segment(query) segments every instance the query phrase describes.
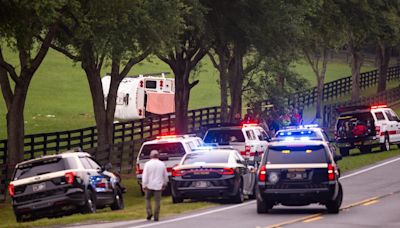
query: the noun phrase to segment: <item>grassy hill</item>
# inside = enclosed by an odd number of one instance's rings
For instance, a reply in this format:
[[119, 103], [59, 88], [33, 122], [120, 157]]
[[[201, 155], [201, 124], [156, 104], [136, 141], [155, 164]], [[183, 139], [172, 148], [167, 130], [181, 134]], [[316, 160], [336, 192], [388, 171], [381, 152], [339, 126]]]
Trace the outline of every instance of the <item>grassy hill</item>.
[[[25, 118], [26, 134], [67, 130], [80, 128], [94, 125], [94, 121], [90, 93], [87, 81], [84, 72], [78, 63], [74, 63], [70, 60], [57, 52], [50, 50], [48, 55], [34, 77], [29, 90], [24, 114]], [[190, 108], [193, 109], [202, 107], [219, 105], [218, 74], [207, 57], [201, 63], [200, 71], [195, 77], [201, 81], [192, 91], [190, 101]], [[156, 58], [151, 58], [136, 66], [132, 70], [129, 74], [135, 74], [167, 71], [171, 72], [168, 66]], [[336, 61], [328, 65], [327, 76], [327, 81], [331, 81], [346, 76], [350, 75], [350, 67], [345, 63], [340, 61]], [[299, 62], [293, 66], [294, 70], [310, 81], [311, 85], [315, 85], [315, 80], [311, 68], [305, 63]], [[6, 138], [6, 109], [2, 97], [0, 100], [0, 139]], [[11, 59], [14, 64], [18, 63], [17, 55], [8, 50], [4, 53], [6, 60]], [[110, 70], [108, 65], [103, 71], [103, 75]], [[365, 71], [373, 68], [367, 67], [362, 70]]]

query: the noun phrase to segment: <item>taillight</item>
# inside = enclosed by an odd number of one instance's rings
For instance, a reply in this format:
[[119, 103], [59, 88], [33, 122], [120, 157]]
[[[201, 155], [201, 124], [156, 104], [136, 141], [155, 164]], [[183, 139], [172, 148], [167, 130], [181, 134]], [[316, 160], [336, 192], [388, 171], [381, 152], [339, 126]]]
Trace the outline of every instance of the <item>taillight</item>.
[[106, 183], [102, 182], [98, 182], [100, 183], [96, 183], [96, 188], [106, 188]]
[[143, 112], [142, 109], [139, 109], [138, 112], [139, 116], [142, 116]]
[[251, 149], [251, 146], [247, 145], [245, 147], [245, 151], [246, 153], [250, 153]]
[[159, 82], [160, 87], [163, 87], [163, 81], [162, 80], [160, 81]]
[[328, 164], [328, 180], [330, 181], [334, 181], [335, 179], [335, 171], [333, 166], [331, 165], [333, 164]]
[[142, 81], [140, 81], [140, 87], [143, 87], [144, 86], [144, 82]]
[[261, 166], [259, 172], [258, 176], [258, 180], [264, 182], [266, 179], [266, 175], [267, 171], [265, 165], [263, 166]]
[[182, 170], [173, 168], [171, 174], [173, 177], [178, 177], [183, 175], [183, 174]]
[[233, 175], [234, 173], [234, 169], [232, 168], [224, 168], [222, 174], [223, 175]]
[[68, 172], [66, 173], [65, 174], [65, 178], [66, 182], [70, 185], [72, 185], [75, 179], [76, 173], [74, 172]]
[[136, 164], [136, 174], [142, 174], [143, 172], [144, 171], [140, 169], [140, 164]]
[[15, 193], [14, 185], [13, 184], [9, 184], [8, 187], [8, 191], [10, 196], [13, 197]]
[[380, 126], [375, 126], [376, 135], [379, 136], [380, 134]]

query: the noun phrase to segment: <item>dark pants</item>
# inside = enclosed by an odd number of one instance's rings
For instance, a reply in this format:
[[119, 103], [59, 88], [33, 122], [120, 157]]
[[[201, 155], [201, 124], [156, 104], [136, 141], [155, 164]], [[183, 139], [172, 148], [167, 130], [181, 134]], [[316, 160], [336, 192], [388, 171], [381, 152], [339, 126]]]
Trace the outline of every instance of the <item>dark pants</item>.
[[[149, 216], [154, 215], [154, 218], [154, 219], [158, 219], [159, 217], [160, 207], [160, 203], [162, 191], [160, 190], [151, 190], [149, 189], [145, 191], [146, 207], [147, 215]], [[155, 207], [154, 214], [153, 213], [152, 209], [151, 200], [152, 196], [154, 196], [155, 203]]]

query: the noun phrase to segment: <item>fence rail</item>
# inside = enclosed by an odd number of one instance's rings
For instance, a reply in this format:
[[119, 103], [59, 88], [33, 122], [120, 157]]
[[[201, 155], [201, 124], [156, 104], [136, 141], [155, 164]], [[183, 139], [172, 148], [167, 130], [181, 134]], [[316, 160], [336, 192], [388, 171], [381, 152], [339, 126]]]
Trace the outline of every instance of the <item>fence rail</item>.
[[[97, 131], [96, 127], [91, 127], [67, 131], [26, 135], [24, 139], [24, 159], [30, 159], [44, 155], [56, 153], [78, 147], [88, 151], [101, 161], [109, 161], [121, 169], [132, 171], [132, 164], [126, 164], [126, 161], [133, 162], [134, 155], [143, 140], [148, 139], [161, 134], [171, 134], [175, 132], [175, 114], [167, 114], [165, 115], [156, 115], [137, 120], [118, 123], [114, 123], [114, 130], [113, 145], [105, 146], [101, 148], [97, 147]], [[188, 131], [192, 133], [200, 131], [202, 125], [215, 124], [220, 122], [221, 108], [217, 106], [193, 110], [188, 111]], [[352, 81], [350, 76], [324, 84], [323, 100], [325, 101], [348, 94], [351, 90]], [[286, 104], [298, 107], [306, 107], [315, 103], [317, 96], [317, 90], [316, 87], [300, 92], [294, 94], [287, 99]], [[0, 198], [5, 195], [7, 180], [7, 172], [12, 164], [7, 164], [7, 140], [0, 140]], [[363, 89], [377, 84], [378, 78], [378, 70], [361, 73], [361, 82], [360, 87]], [[400, 79], [400, 66], [388, 68], [387, 81]], [[324, 110], [324, 117], [333, 118], [334, 113], [326, 107]], [[268, 100], [263, 103], [272, 103]]]

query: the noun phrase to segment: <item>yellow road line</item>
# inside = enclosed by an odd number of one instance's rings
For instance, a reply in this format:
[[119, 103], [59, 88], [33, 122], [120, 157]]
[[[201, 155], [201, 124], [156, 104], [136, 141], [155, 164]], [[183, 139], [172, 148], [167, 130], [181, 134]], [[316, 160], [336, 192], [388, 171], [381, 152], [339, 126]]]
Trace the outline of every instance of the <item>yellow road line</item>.
[[308, 223], [319, 220], [323, 218], [322, 216], [317, 216], [319, 217], [316, 217], [302, 221], [305, 223]]
[[345, 209], [349, 209], [349, 208], [357, 206], [362, 205], [371, 201], [374, 201], [378, 199], [378, 197], [371, 197], [373, 198], [368, 198], [368, 199], [353, 203], [345, 206], [341, 208], [342, 210]]
[[366, 206], [371, 205], [376, 203], [380, 201], [378, 200], [374, 200], [367, 202], [361, 205]]
[[287, 225], [303, 221], [304, 220], [310, 219], [316, 217], [320, 216], [323, 214], [321, 213], [316, 213], [318, 214], [314, 214], [312, 215], [306, 216], [291, 220], [277, 224], [265, 227], [268, 228], [276, 228]]

